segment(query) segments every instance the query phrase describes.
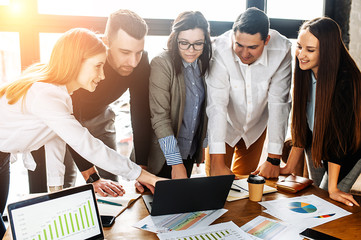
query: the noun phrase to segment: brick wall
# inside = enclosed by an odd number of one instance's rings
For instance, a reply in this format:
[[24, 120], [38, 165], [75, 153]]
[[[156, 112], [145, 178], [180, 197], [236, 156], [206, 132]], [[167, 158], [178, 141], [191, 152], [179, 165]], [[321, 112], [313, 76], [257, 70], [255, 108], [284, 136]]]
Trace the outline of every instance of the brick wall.
[[350, 17], [350, 43], [349, 47], [350, 53], [353, 58], [356, 62], [359, 68], [361, 69], [361, 40], [360, 42], [361, 36], [361, 0], [352, 0], [351, 10]]

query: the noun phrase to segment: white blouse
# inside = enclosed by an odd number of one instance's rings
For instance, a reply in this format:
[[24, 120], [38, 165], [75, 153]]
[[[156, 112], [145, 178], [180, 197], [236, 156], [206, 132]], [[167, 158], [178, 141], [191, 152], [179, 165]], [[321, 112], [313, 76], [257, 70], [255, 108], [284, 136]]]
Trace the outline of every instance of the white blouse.
[[72, 114], [72, 100], [65, 86], [58, 86], [47, 83], [38, 82], [33, 84], [26, 95], [25, 100], [21, 99], [14, 105], [9, 105], [5, 96], [0, 98], [0, 151], [10, 153], [15, 156], [18, 153], [23, 153], [24, 165], [27, 169], [32, 170], [36, 169], [36, 164], [30, 153], [31, 151], [36, 150], [45, 145], [48, 186], [58, 186], [63, 185], [65, 169], [63, 162], [66, 148], [66, 143], [70, 146], [83, 157], [93, 164], [114, 174], [122, 176], [125, 180], [134, 180], [140, 176], [141, 168], [129, 159], [103, 144], [100, 140], [93, 137], [86, 128], [82, 127]]

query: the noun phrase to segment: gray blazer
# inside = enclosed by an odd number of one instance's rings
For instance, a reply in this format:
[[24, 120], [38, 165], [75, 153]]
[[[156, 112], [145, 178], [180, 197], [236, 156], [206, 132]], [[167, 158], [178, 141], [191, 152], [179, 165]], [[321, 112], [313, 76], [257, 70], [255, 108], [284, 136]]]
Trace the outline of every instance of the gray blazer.
[[[185, 104], [185, 91], [184, 75], [183, 73], [176, 75], [169, 52], [165, 51], [151, 60], [151, 70], [149, 88], [149, 97], [151, 118], [151, 122], [153, 131], [151, 139], [152, 139], [148, 161], [148, 170], [154, 174], [158, 174], [166, 160], [158, 142], [158, 139], [168, 136], [173, 135], [177, 138], [182, 122]], [[199, 147], [194, 156], [197, 163], [200, 163], [202, 159], [202, 147], [203, 141], [206, 135], [207, 123], [207, 119], [205, 111], [206, 107], [206, 101], [204, 101], [202, 112], [202, 120], [197, 135], [199, 143]], [[205, 90], [206, 88], [205, 79], [203, 77], [203, 83]]]

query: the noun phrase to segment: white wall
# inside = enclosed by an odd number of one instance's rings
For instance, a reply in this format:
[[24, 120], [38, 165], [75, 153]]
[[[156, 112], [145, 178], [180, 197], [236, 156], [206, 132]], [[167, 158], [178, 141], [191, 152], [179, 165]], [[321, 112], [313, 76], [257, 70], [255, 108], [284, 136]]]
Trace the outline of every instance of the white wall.
[[351, 10], [350, 17], [350, 43], [349, 47], [350, 53], [353, 58], [356, 62], [359, 68], [361, 69], [361, 40], [360, 42], [361, 36], [361, 0], [352, 0]]

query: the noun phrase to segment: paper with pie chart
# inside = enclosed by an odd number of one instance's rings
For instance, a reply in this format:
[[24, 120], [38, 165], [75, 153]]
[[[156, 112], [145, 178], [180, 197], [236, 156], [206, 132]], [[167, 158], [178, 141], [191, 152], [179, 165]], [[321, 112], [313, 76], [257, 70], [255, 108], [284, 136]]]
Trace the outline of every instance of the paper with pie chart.
[[269, 201], [260, 202], [260, 204], [266, 208], [265, 212], [288, 223], [300, 226], [309, 227], [314, 227], [325, 223], [351, 214], [351, 213], [325, 200], [314, 195], [307, 195], [298, 197], [281, 199]]

